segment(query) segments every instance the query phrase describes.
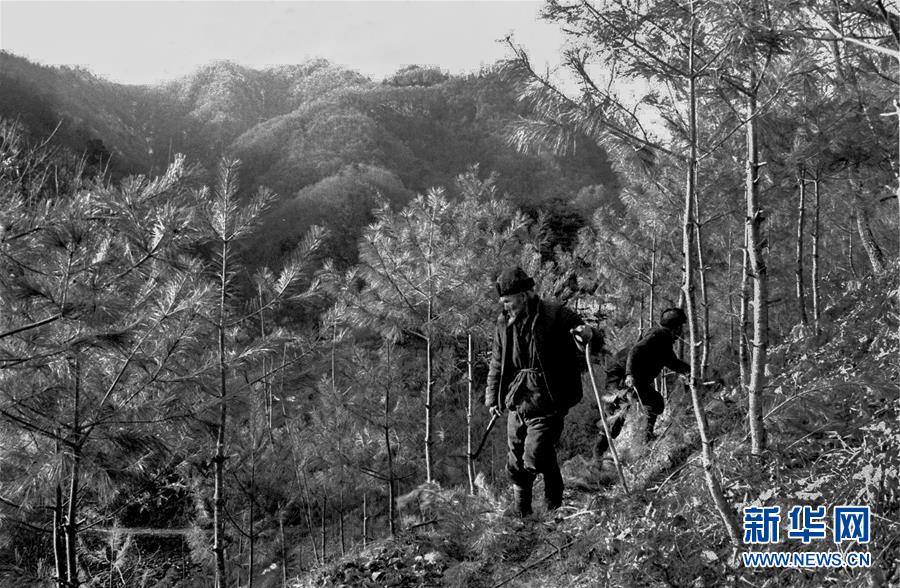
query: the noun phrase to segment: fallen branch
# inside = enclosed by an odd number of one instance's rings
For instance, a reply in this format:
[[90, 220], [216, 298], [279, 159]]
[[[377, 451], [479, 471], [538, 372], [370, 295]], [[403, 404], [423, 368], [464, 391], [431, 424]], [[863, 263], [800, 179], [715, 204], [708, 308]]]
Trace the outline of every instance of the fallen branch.
[[553, 552], [530, 564], [521, 569], [519, 572], [495, 585], [491, 588], [498, 588], [506, 584], [515, 579], [544, 562], [559, 554], [563, 550], [573, 545], [577, 540], [573, 540], [559, 547]]
[[421, 527], [429, 525], [434, 524], [440, 521], [440, 519], [431, 519], [408, 527], [407, 530], [412, 530]]

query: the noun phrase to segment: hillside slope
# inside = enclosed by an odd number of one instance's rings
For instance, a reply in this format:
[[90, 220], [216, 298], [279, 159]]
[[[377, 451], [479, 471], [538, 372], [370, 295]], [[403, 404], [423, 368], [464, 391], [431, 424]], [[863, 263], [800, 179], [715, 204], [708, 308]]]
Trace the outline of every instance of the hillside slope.
[[[847, 285], [831, 299], [820, 336], [799, 326], [792, 341], [773, 349], [772, 378], [766, 413], [770, 447], [760, 459], [750, 456], [739, 391], [732, 388], [709, 393], [706, 399], [724, 488], [739, 517], [747, 506], [781, 506], [781, 540], [777, 545], [732, 548], [703, 485], [692, 418], [681, 386], [674, 391], [662, 423], [667, 431], [653, 448], [640, 446], [636, 426], [629, 425], [619, 440], [633, 492], [625, 496], [608, 462], [599, 472], [577, 455], [564, 466], [568, 486], [564, 507], [553, 517], [538, 508], [535, 516], [523, 521], [504, 514], [509, 498], [502, 484], [494, 489], [480, 479], [479, 494], [425, 485], [403, 498], [405, 531], [395, 538], [379, 541], [295, 580], [293, 586], [585, 586], [900, 586], [900, 427], [900, 400], [897, 393], [898, 369], [896, 271], [890, 275]], [[812, 540], [808, 545], [787, 536], [789, 509], [799, 505], [823, 506], [860, 505], [871, 507], [871, 542], [833, 544], [830, 525], [827, 539]], [[853, 551], [870, 553], [871, 568], [806, 569], [747, 569], [739, 554], [748, 551]], [[583, 403], [575, 410], [590, 410]]]

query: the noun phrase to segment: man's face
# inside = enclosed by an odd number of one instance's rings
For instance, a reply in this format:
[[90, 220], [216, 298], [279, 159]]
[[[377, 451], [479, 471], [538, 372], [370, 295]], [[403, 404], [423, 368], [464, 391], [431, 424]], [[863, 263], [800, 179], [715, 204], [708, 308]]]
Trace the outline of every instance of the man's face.
[[525, 311], [527, 299], [527, 293], [522, 293], [501, 296], [500, 301], [504, 310], [508, 316], [514, 317]]

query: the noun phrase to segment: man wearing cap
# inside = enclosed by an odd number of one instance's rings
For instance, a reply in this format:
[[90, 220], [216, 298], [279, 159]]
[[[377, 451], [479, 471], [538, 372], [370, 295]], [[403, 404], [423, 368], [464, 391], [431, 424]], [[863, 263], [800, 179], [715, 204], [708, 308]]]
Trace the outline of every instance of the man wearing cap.
[[[680, 374], [689, 373], [690, 366], [676, 357], [673, 346], [681, 335], [683, 327], [687, 320], [685, 313], [679, 308], [672, 307], [664, 310], [661, 315], [659, 326], [653, 328], [626, 353], [620, 352], [615, 356], [619, 364], [624, 359], [624, 365], [613, 365], [608, 374], [608, 382], [615, 382], [624, 367], [624, 384], [626, 389], [634, 389], [647, 415], [646, 442], [653, 441], [656, 437], [654, 430], [655, 424], [665, 405], [663, 397], [652, 384], [664, 366]], [[602, 432], [594, 449], [594, 458], [598, 461], [608, 448], [608, 440]], [[624, 423], [624, 416], [620, 413], [619, 418], [612, 418], [611, 433], [613, 439], [618, 435]], [[622, 398], [620, 397], [610, 405], [614, 413], [620, 406]]]
[[626, 387], [633, 387], [647, 413], [647, 429], [646, 433], [648, 442], [655, 439], [654, 427], [657, 419], [664, 409], [664, 398], [653, 386], [654, 380], [665, 366], [681, 375], [690, 372], [690, 366], [676, 357], [673, 346], [681, 335], [683, 327], [687, 320], [685, 313], [679, 308], [669, 308], [662, 311], [659, 326], [654, 328], [631, 349], [627, 359], [625, 383]]
[[531, 515], [532, 485], [537, 475], [542, 474], [544, 481], [544, 499], [548, 512], [558, 508], [562, 502], [563, 482], [556, 456], [555, 446], [562, 433], [565, 414], [582, 399], [580, 355], [578, 345], [584, 345], [594, 337], [594, 330], [585, 324], [577, 314], [559, 303], [541, 299], [534, 291], [534, 280], [520, 268], [516, 267], [502, 272], [497, 279], [496, 286], [503, 310], [497, 321], [487, 382], [485, 403], [492, 415], [498, 416], [508, 408], [507, 427], [508, 449], [507, 470], [513, 483], [515, 511], [522, 516]]

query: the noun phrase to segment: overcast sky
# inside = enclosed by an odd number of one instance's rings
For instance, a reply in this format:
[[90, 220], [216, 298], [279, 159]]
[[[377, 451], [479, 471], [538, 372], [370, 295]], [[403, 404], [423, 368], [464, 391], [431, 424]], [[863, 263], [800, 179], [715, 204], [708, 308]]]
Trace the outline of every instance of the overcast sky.
[[453, 74], [474, 70], [510, 55], [499, 40], [514, 32], [514, 38], [529, 49], [536, 67], [556, 64], [562, 40], [557, 26], [537, 19], [541, 1], [414, 0], [406, 2], [377, 0], [261, 1], [85, 0], [0, 0], [0, 45], [2, 49], [45, 65], [79, 65], [109, 80], [132, 84], [152, 83], [182, 76], [211, 61], [224, 59], [257, 68], [281, 64], [295, 64], [319, 56], [378, 80], [407, 64], [435, 65]]

